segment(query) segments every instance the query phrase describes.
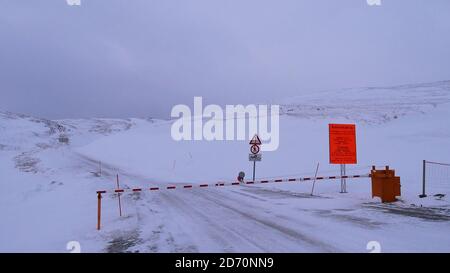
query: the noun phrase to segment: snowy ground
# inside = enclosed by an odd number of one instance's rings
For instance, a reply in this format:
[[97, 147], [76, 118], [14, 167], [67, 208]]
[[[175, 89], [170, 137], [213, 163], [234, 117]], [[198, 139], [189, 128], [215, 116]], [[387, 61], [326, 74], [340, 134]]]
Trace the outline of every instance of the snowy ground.
[[[339, 181], [323, 181], [316, 183], [315, 196], [310, 196], [311, 182], [284, 183], [135, 193], [122, 195], [123, 217], [118, 217], [117, 195], [106, 194], [103, 199], [102, 231], [96, 231], [96, 190], [114, 188], [117, 173], [124, 188], [233, 181], [240, 170], [251, 175], [251, 165], [248, 161], [248, 145], [247, 141], [175, 142], [170, 136], [170, 121], [148, 119], [95, 119], [50, 121], [9, 113], [0, 113], [0, 171], [2, 220], [0, 226], [0, 252], [67, 252], [66, 245], [69, 241], [79, 241], [83, 252], [365, 252], [368, 241], [379, 241], [383, 252], [450, 252], [450, 207], [448, 196], [439, 199], [432, 196], [419, 200], [422, 159], [450, 163], [450, 81], [423, 85], [410, 85], [388, 88], [369, 88], [338, 90], [282, 100], [282, 114], [280, 118], [280, 146], [277, 151], [264, 153], [262, 162], [257, 163], [257, 178], [311, 176], [318, 161], [321, 175], [337, 175], [339, 166], [328, 165], [328, 123], [357, 123], [358, 165], [348, 166], [348, 174], [368, 174], [371, 165], [389, 165], [401, 177], [402, 199], [394, 204], [381, 204], [378, 199], [371, 199], [370, 178], [348, 180], [348, 194], [339, 194]], [[59, 133], [66, 133], [70, 139], [70, 146], [58, 143]], [[429, 192], [436, 193], [431, 182]], [[99, 174], [99, 161], [103, 170]]]

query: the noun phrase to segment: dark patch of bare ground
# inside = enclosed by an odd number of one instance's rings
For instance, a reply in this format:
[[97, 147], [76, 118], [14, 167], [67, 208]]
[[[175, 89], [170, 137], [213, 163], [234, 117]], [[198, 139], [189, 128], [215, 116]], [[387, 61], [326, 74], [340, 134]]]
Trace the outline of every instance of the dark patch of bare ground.
[[398, 215], [417, 218], [424, 220], [433, 221], [450, 221], [450, 209], [446, 208], [428, 207], [408, 206], [410, 207], [395, 205], [397, 204], [384, 204], [364, 203], [363, 207], [383, 212], [384, 213]]
[[[273, 199], [295, 198], [304, 198], [311, 199], [309, 198], [316, 199], [318, 198], [323, 199], [329, 199], [329, 197], [327, 197], [316, 195], [312, 195], [308, 193], [302, 193], [283, 190], [257, 187], [249, 187], [245, 188], [242, 188], [241, 191], [259, 195], [260, 196]], [[239, 195], [239, 192], [235, 192], [238, 193]], [[243, 194], [245, 193], [240, 193]]]
[[38, 173], [38, 169], [37, 165], [40, 161], [40, 159], [30, 156], [29, 153], [21, 153], [21, 154], [17, 156], [14, 159], [16, 169], [17, 168], [21, 171], [26, 172]]
[[339, 221], [348, 222], [353, 224], [359, 226], [370, 229], [375, 229], [379, 227], [384, 224], [381, 222], [379, 222], [369, 218], [354, 215], [348, 214], [347, 213], [354, 210], [335, 209], [337, 210], [313, 210], [313, 212], [323, 217], [327, 217], [335, 219]]
[[128, 249], [138, 244], [142, 243], [142, 239], [139, 238], [139, 232], [136, 230], [128, 232], [123, 232], [114, 237], [111, 241], [109, 241], [105, 251], [108, 253], [123, 253], [130, 252], [132, 251], [128, 251]]

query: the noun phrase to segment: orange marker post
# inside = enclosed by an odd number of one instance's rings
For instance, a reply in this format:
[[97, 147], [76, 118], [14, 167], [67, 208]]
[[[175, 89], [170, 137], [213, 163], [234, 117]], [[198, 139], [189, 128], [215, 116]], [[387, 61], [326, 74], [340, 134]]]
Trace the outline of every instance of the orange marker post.
[[102, 197], [101, 192], [97, 192], [98, 203], [98, 207], [97, 224], [97, 230], [100, 230], [101, 228], [101, 201]]

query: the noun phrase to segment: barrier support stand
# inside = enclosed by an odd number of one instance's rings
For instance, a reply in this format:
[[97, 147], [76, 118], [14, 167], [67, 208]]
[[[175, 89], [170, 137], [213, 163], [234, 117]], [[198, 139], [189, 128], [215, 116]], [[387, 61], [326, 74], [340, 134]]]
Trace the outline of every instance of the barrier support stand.
[[100, 230], [101, 228], [101, 201], [102, 197], [101, 192], [97, 192], [98, 206], [97, 223], [97, 230]]

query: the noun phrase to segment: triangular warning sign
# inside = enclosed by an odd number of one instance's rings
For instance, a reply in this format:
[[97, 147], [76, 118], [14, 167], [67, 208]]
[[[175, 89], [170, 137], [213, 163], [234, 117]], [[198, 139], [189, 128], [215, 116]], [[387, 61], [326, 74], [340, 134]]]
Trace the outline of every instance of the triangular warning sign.
[[255, 135], [252, 139], [249, 144], [254, 145], [261, 145], [262, 143], [258, 135], [255, 134]]

